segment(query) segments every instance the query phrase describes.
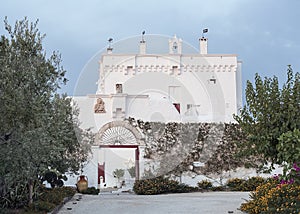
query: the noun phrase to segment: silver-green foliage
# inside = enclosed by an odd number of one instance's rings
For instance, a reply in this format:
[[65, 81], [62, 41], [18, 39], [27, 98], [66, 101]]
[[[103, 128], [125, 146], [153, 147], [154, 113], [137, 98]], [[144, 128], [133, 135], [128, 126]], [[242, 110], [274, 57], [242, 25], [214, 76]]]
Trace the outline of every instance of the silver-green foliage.
[[113, 172], [113, 176], [117, 178], [118, 180], [124, 176], [125, 172], [125, 170], [123, 169], [115, 169]]
[[127, 169], [127, 170], [129, 173], [131, 177], [131, 178], [135, 178], [136, 176], [136, 166], [133, 166]]
[[[4, 22], [7, 35], [2, 35], [0, 39], [0, 146], [0, 178], [4, 184], [2, 189], [5, 189], [0, 193], [2, 199], [6, 197], [6, 193], [10, 191], [19, 185], [23, 185], [28, 183], [32, 185], [37, 183], [42, 174], [50, 168], [62, 174], [68, 172], [75, 172], [79, 170], [83, 163], [87, 160], [90, 149], [89, 146], [93, 138], [88, 130], [82, 130], [79, 128], [78, 111], [70, 98], [65, 95], [58, 94], [59, 88], [67, 82], [65, 75], [66, 72], [61, 65], [61, 58], [59, 54], [55, 52], [47, 57], [42, 45], [42, 41], [44, 37], [39, 31], [37, 27], [37, 22], [31, 23], [26, 19], [16, 22], [14, 27], [8, 24], [7, 18]], [[10, 206], [18, 206], [17, 201], [16, 204], [10, 204]]]

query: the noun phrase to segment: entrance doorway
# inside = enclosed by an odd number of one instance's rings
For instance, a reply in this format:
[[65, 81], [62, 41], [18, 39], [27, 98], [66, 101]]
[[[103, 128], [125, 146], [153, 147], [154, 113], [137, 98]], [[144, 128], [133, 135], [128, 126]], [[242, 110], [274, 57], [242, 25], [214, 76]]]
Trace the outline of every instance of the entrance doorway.
[[[120, 169], [120, 171], [124, 171], [125, 179], [128, 178], [132, 181], [138, 180], [140, 176], [140, 171], [143, 170], [143, 165], [140, 166], [141, 161], [140, 159], [141, 157], [143, 162], [143, 155], [140, 156], [140, 153], [143, 154], [145, 144], [143, 136], [136, 127], [131, 124], [128, 120], [123, 121], [113, 121], [103, 125], [97, 134], [95, 140], [95, 146], [97, 145], [99, 148], [97, 156], [98, 162], [98, 186], [103, 187], [102, 182], [105, 182], [106, 187], [110, 187], [115, 185], [117, 179], [113, 177], [113, 173], [116, 169]], [[131, 178], [132, 174], [134, 174], [134, 178]]]
[[[98, 185], [107, 187], [111, 187], [118, 186], [119, 179], [114, 177], [113, 172], [116, 170], [124, 170], [124, 175], [121, 181], [126, 185], [131, 181], [138, 180], [140, 175], [139, 164], [140, 154], [138, 145], [100, 145], [99, 155], [98, 170]], [[129, 170], [133, 170], [134, 167], [134, 178], [131, 178], [132, 173], [129, 172]]]

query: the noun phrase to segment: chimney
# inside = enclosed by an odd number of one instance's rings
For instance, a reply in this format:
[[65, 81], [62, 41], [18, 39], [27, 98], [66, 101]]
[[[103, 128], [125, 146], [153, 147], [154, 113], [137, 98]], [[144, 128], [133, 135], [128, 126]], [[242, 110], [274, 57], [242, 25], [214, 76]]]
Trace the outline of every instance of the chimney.
[[107, 53], [110, 54], [112, 54], [113, 47], [112, 49], [113, 38], [109, 38], [108, 40], [109, 44], [107, 49]]
[[146, 42], [144, 39], [140, 41], [140, 54], [146, 54]]
[[107, 53], [109, 54], [113, 54], [112, 53], [113, 48], [112, 47], [108, 47], [107, 49]]
[[207, 43], [208, 39], [203, 37], [199, 39], [200, 43], [200, 54], [207, 54]]

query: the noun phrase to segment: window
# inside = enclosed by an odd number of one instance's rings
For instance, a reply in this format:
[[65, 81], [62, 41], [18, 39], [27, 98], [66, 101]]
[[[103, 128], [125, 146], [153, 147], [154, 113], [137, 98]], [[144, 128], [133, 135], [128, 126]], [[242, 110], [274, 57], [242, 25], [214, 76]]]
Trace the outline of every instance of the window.
[[190, 110], [193, 106], [193, 104], [187, 104], [187, 110]]
[[177, 53], [178, 49], [178, 45], [177, 42], [174, 42], [173, 45], [172, 49], [173, 47], [173, 53]]
[[180, 103], [173, 103], [174, 106], [178, 112], [179, 114], [180, 112]]
[[132, 72], [133, 70], [133, 66], [127, 66], [127, 72]]
[[174, 74], [178, 73], [178, 66], [172, 66], [172, 71]]
[[122, 117], [122, 108], [116, 108], [116, 117], [118, 118]]
[[209, 79], [209, 83], [217, 84], [216, 83], [216, 78], [213, 77]]
[[122, 84], [116, 84], [116, 93], [123, 93], [122, 86]]

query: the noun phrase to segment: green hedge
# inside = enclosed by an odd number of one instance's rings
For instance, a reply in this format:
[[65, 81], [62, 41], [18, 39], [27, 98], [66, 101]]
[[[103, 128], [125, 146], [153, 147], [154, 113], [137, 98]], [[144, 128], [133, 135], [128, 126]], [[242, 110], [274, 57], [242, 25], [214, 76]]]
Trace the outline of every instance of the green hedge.
[[159, 176], [159, 177], [148, 179], [136, 181], [134, 185], [133, 190], [136, 194], [143, 195], [151, 195], [169, 193], [180, 193], [198, 191], [198, 188], [195, 187], [191, 187], [185, 184], [180, 184], [178, 181], [170, 180], [161, 176]]

